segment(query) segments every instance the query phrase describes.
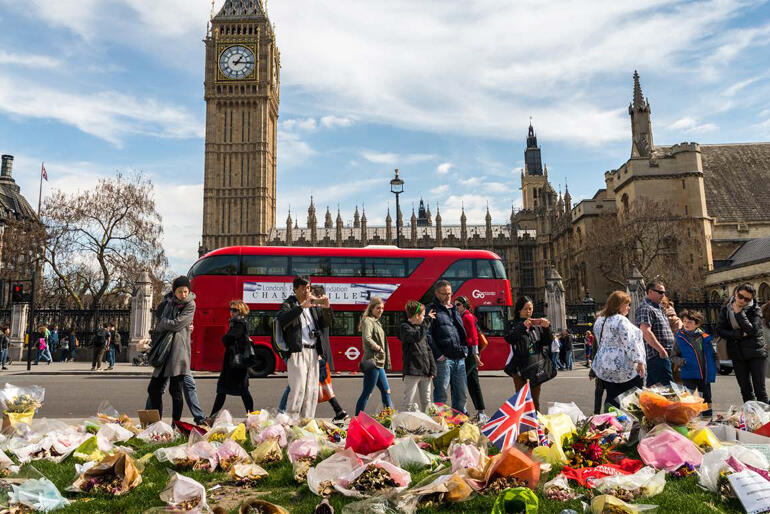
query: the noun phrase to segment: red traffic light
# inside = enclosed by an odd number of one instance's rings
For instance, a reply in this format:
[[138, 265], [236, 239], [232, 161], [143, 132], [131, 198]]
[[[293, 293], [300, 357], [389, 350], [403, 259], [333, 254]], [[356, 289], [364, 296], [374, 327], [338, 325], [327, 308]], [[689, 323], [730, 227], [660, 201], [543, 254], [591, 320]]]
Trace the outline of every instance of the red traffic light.
[[12, 292], [12, 302], [17, 303], [21, 303], [25, 301], [24, 294], [24, 289], [23, 284], [18, 283], [13, 285]]

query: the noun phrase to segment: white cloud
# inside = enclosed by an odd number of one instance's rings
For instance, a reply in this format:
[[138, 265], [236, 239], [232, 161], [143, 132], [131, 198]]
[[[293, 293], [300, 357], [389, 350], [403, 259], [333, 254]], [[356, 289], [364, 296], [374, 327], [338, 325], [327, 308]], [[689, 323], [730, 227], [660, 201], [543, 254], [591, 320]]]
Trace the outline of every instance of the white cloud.
[[440, 196], [445, 194], [450, 191], [448, 190], [450, 189], [448, 185], [444, 184], [442, 184], [431, 189], [430, 191], [431, 195], [436, 196]]
[[756, 76], [733, 84], [727, 88], [721, 94], [728, 97], [734, 96], [739, 92], [760, 79], [762, 77]]
[[395, 153], [384, 152], [378, 152], [367, 150], [361, 152], [362, 157], [370, 162], [378, 164], [393, 164], [397, 163], [399, 159], [399, 155]]
[[317, 124], [315, 118], [307, 118], [303, 119], [299, 118], [295, 118], [293, 119], [289, 119], [283, 122], [282, 123], [284, 129], [288, 131], [294, 130], [313, 131], [317, 128]]
[[350, 127], [354, 123], [351, 118], [335, 116], [336, 115], [328, 115], [322, 117], [320, 121], [323, 127], [332, 129], [335, 128], [341, 128]]
[[[281, 170], [290, 170], [303, 164], [311, 157], [317, 154], [315, 150], [295, 132], [284, 130], [278, 130], [277, 137], [278, 137], [277, 148], [278, 153], [277, 162], [277, 167]], [[278, 175], [280, 180], [281, 174]]]
[[72, 125], [84, 132], [120, 147], [125, 137], [132, 134], [152, 135], [158, 137], [180, 138], [203, 137], [204, 131], [203, 122], [184, 109], [151, 98], [143, 99], [113, 91], [104, 91], [85, 93], [73, 93], [42, 86], [13, 77], [0, 75], [0, 110], [15, 115], [43, 119], [52, 119], [64, 124]]
[[465, 187], [477, 186], [483, 184], [485, 177], [473, 176], [471, 177], [458, 179], [460, 184]]
[[446, 162], [439, 164], [436, 169], [437, 174], [446, 174], [452, 169], [453, 165], [451, 162]]
[[56, 68], [61, 65], [61, 61], [57, 59], [44, 55], [26, 54], [11, 53], [1, 50], [0, 51], [0, 64], [8, 64], [40, 69], [47, 69]]
[[719, 129], [714, 123], [700, 123], [695, 119], [691, 117], [683, 117], [671, 124], [668, 128], [671, 130], [676, 130], [691, 134], [698, 134], [713, 131]]

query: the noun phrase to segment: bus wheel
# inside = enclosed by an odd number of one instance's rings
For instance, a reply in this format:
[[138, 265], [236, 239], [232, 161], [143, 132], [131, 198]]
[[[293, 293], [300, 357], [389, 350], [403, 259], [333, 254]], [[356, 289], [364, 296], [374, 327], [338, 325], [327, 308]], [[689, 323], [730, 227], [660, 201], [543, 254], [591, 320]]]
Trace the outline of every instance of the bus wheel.
[[263, 378], [268, 376], [274, 372], [276, 364], [275, 357], [272, 351], [266, 347], [255, 347], [255, 360], [256, 364], [249, 369], [249, 375], [253, 378]]

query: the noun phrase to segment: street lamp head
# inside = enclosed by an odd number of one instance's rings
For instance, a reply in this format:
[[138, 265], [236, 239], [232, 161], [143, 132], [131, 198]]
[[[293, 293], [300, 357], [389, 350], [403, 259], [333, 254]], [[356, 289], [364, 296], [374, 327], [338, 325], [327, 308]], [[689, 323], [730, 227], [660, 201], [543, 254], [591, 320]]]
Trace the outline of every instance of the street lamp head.
[[399, 171], [397, 168], [395, 171], [395, 178], [390, 181], [391, 188], [391, 192], [398, 195], [402, 193], [404, 189], [404, 181], [399, 178]]

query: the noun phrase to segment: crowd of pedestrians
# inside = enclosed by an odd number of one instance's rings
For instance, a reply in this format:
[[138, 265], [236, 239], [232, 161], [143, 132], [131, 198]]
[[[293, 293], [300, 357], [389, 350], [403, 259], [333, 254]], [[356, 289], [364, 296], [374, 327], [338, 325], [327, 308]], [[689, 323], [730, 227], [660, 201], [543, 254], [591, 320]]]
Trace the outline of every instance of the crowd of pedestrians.
[[[631, 389], [678, 382], [701, 395], [711, 407], [712, 391], [719, 365], [715, 343], [716, 336], [725, 340], [744, 402], [753, 399], [765, 402], [766, 337], [770, 334], [770, 303], [759, 309], [752, 285], [740, 285], [720, 311], [714, 335], [702, 331], [703, 315], [695, 310], [676, 311], [661, 280], [648, 283], [645, 296], [635, 310], [635, 324], [629, 317], [632, 301], [625, 291], [612, 292], [584, 338], [586, 363], [590, 368], [589, 378], [595, 381], [595, 414], [618, 404], [619, 397]], [[451, 282], [440, 280], [434, 287], [432, 301], [426, 305], [412, 299], [405, 304], [405, 320], [395, 334], [387, 334], [381, 322], [386, 301], [372, 296], [360, 319], [362, 384], [354, 413], [364, 411], [375, 388], [379, 391], [382, 410], [394, 407], [388, 375], [392, 365], [387, 336], [398, 336], [401, 342], [403, 395], [398, 408], [423, 410], [431, 403], [449, 403], [454, 410], [470, 415], [469, 406], [475, 408], [474, 420], [482, 423], [488, 420], [479, 373], [487, 340], [467, 296], [453, 297]], [[289, 381], [280, 402], [280, 410], [295, 418], [314, 418], [318, 402], [329, 402], [335, 412], [334, 421], [342, 421], [348, 416], [334, 395], [330, 378], [335, 366], [328, 336], [334, 314], [324, 289], [300, 275], [293, 280], [291, 295], [283, 302], [274, 320], [274, 348], [286, 362]], [[206, 422], [190, 370], [190, 336], [195, 309], [195, 296], [186, 277], [177, 277], [159, 309], [161, 316], [154, 330], [151, 354], [166, 352], [161, 360], [153, 359], [154, 371], [148, 387], [147, 408], [162, 410], [162, 396], [167, 387], [172, 396], [172, 419], [179, 422], [185, 398], [197, 424]], [[542, 387], [560, 371], [573, 369], [574, 337], [567, 329], [554, 333], [549, 319], [533, 317], [535, 305], [531, 297], [518, 297], [504, 335], [511, 349], [503, 372], [512, 377], [516, 391], [528, 382], [535, 407], [539, 409]], [[223, 407], [227, 395], [239, 396], [247, 413], [254, 408], [248, 372], [254, 352], [248, 333], [248, 306], [239, 299], [229, 302], [231, 316], [226, 334], [222, 337], [223, 361], [209, 420]], [[114, 325], [108, 324], [97, 330], [93, 365], [96, 370], [105, 354], [112, 367], [111, 349], [119, 348]], [[57, 340], [41, 328], [40, 359], [48, 358], [45, 348]], [[8, 339], [0, 334], [0, 353]]]

